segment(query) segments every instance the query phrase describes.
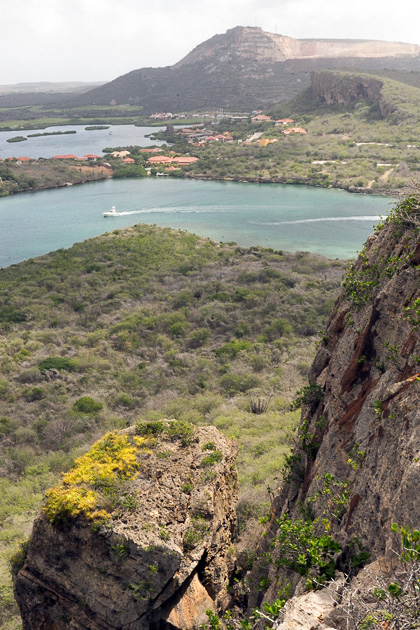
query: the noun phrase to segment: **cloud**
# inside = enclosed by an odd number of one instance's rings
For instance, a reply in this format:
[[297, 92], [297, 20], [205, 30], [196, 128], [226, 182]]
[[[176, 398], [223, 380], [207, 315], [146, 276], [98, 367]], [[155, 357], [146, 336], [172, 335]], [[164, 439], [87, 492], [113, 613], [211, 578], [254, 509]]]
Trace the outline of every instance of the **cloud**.
[[0, 42], [1, 65], [0, 72], [0, 84], [28, 81], [53, 80], [109, 80], [131, 70], [145, 66], [171, 65], [180, 59], [201, 42], [238, 25], [247, 26], [261, 26], [264, 30], [298, 38], [340, 38], [393, 40], [420, 43], [420, 37], [417, 26], [420, 20], [420, 3], [413, 4], [412, 0], [400, 0], [397, 11], [390, 12], [384, 9], [383, 0], [354, 0], [350, 3], [338, 2], [332, 3], [328, 0], [202, 0], [194, 6], [190, 0], [155, 0], [147, 3], [143, 0], [63, 0], [22, 0], [12, 3], [4, 0], [2, 4], [2, 35]]

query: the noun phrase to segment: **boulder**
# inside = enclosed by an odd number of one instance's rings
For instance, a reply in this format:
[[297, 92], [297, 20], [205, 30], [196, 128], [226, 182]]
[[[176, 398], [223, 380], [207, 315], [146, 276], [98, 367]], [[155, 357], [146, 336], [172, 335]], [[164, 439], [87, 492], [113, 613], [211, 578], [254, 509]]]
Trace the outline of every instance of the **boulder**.
[[109, 434], [97, 443], [88, 454], [77, 460], [73, 469], [64, 475], [61, 485], [48, 491], [44, 509], [35, 522], [24, 564], [15, 577], [15, 593], [22, 615], [24, 630], [82, 630], [197, 629], [206, 619], [205, 611], [221, 605], [225, 597], [228, 574], [227, 557], [235, 528], [236, 472], [234, 464], [236, 448], [213, 427], [197, 428], [175, 421], [163, 421]]

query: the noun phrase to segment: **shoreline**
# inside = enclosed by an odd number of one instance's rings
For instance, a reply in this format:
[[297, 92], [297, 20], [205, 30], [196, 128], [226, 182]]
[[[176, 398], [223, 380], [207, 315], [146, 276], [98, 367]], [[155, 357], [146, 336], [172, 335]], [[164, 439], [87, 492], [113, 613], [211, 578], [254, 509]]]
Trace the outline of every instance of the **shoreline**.
[[[332, 189], [340, 190], [355, 194], [361, 194], [392, 197], [397, 199], [401, 192], [396, 190], [360, 188], [352, 186], [348, 187], [341, 185], [320, 186], [319, 184], [312, 184], [308, 182], [284, 180], [278, 179], [264, 179], [248, 177], [213, 177], [208, 175], [192, 174], [186, 173], [184, 179], [193, 179], [205, 181], [235, 182], [239, 183], [274, 184], [300, 186], [305, 186], [313, 188]], [[56, 189], [71, 186], [78, 186], [108, 179], [115, 179], [110, 175], [93, 179], [88, 179], [73, 183], [65, 182], [53, 185], [27, 189], [9, 193], [5, 195], [0, 194], [0, 199], [20, 194], [33, 193], [40, 191]], [[127, 178], [130, 179], [138, 179], [136, 178]]]
[[185, 176], [186, 179], [196, 179], [206, 181], [226, 181], [242, 183], [271, 184], [289, 185], [300, 186], [300, 185], [315, 188], [321, 188], [326, 190], [333, 189], [344, 191], [354, 194], [361, 194], [393, 197], [398, 198], [401, 192], [393, 189], [375, 189], [350, 186], [348, 187], [337, 184], [326, 186], [322, 186], [318, 184], [311, 184], [310, 182], [294, 181], [278, 179], [279, 178], [273, 179], [266, 178], [264, 179], [248, 177], [227, 177], [218, 178], [206, 175], [194, 174], [187, 173]]

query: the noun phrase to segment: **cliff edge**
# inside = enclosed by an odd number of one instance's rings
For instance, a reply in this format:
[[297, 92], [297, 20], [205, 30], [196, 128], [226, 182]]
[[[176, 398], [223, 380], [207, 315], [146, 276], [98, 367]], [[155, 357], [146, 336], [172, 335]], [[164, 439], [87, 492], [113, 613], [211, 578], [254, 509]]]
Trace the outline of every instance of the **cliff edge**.
[[[309, 375], [309, 385], [299, 392], [295, 406], [302, 406], [302, 420], [296, 435], [294, 452], [287, 459], [283, 475], [285, 482], [273, 503], [266, 533], [247, 583], [263, 585], [260, 589], [251, 586], [248, 600], [251, 608], [275, 601], [286, 582], [295, 595], [285, 607], [293, 615], [280, 628], [326, 628], [328, 615], [339, 604], [341, 595], [331, 596], [331, 589], [322, 589], [311, 595], [316, 604], [302, 603], [303, 591], [309, 587], [317, 589], [332, 578], [344, 575], [347, 590], [360, 569], [366, 564], [363, 591], [367, 593], [380, 572], [401, 550], [397, 534], [403, 526], [419, 537], [420, 509], [418, 490], [420, 483], [420, 302], [419, 281], [420, 259], [420, 204], [417, 196], [411, 196], [394, 209], [388, 218], [368, 240], [356, 263], [349, 268], [341, 294], [332, 312]], [[348, 620], [330, 617], [329, 624], [335, 628], [353, 627]], [[296, 625], [293, 616], [299, 608], [305, 611], [306, 621]], [[414, 553], [420, 571], [420, 545], [414, 542]], [[330, 601], [324, 610], [318, 606], [323, 597]]]
[[212, 427], [196, 429], [179, 421], [163, 421], [140, 424], [125, 431], [107, 434], [63, 476], [62, 484], [48, 492], [43, 512], [35, 522], [25, 560], [15, 578], [15, 589], [25, 630], [84, 630], [149, 629], [174, 630], [197, 629], [206, 619], [205, 610], [221, 606], [226, 595], [227, 571], [227, 555], [235, 525], [236, 473], [234, 466], [236, 448]]

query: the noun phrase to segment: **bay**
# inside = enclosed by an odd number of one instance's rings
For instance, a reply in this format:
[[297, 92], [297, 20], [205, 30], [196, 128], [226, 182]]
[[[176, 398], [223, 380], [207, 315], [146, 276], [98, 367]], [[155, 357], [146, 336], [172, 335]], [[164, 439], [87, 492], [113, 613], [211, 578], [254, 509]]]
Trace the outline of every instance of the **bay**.
[[[109, 180], [65, 188], [21, 194], [0, 199], [0, 267], [4, 267], [75, 243], [117, 228], [123, 228], [140, 222], [187, 230], [199, 235], [226, 242], [234, 241], [242, 246], [261, 246], [290, 251], [311, 251], [333, 258], [349, 259], [356, 255], [382, 214], [386, 214], [394, 202], [390, 197], [351, 194], [340, 190], [276, 184], [260, 184], [162, 178], [123, 180]], [[103, 218], [102, 213], [113, 205], [123, 214], [117, 217]]]
[[[45, 129], [33, 130], [4, 131], [0, 132], [0, 158], [5, 159], [11, 157], [50, 158], [56, 155], [73, 154], [79, 157], [90, 153], [102, 156], [102, 150], [107, 147], [128, 146], [136, 145], [145, 147], [153, 145], [159, 145], [163, 143], [152, 139], [145, 136], [163, 129], [156, 127], [137, 127], [133, 125], [112, 125], [109, 129], [86, 131], [86, 125], [69, 125], [67, 126], [52, 126]], [[26, 137], [32, 133], [76, 131], [76, 134], [68, 134], [34, 137], [18, 143], [8, 143], [7, 140], [13, 137], [20, 136]]]

